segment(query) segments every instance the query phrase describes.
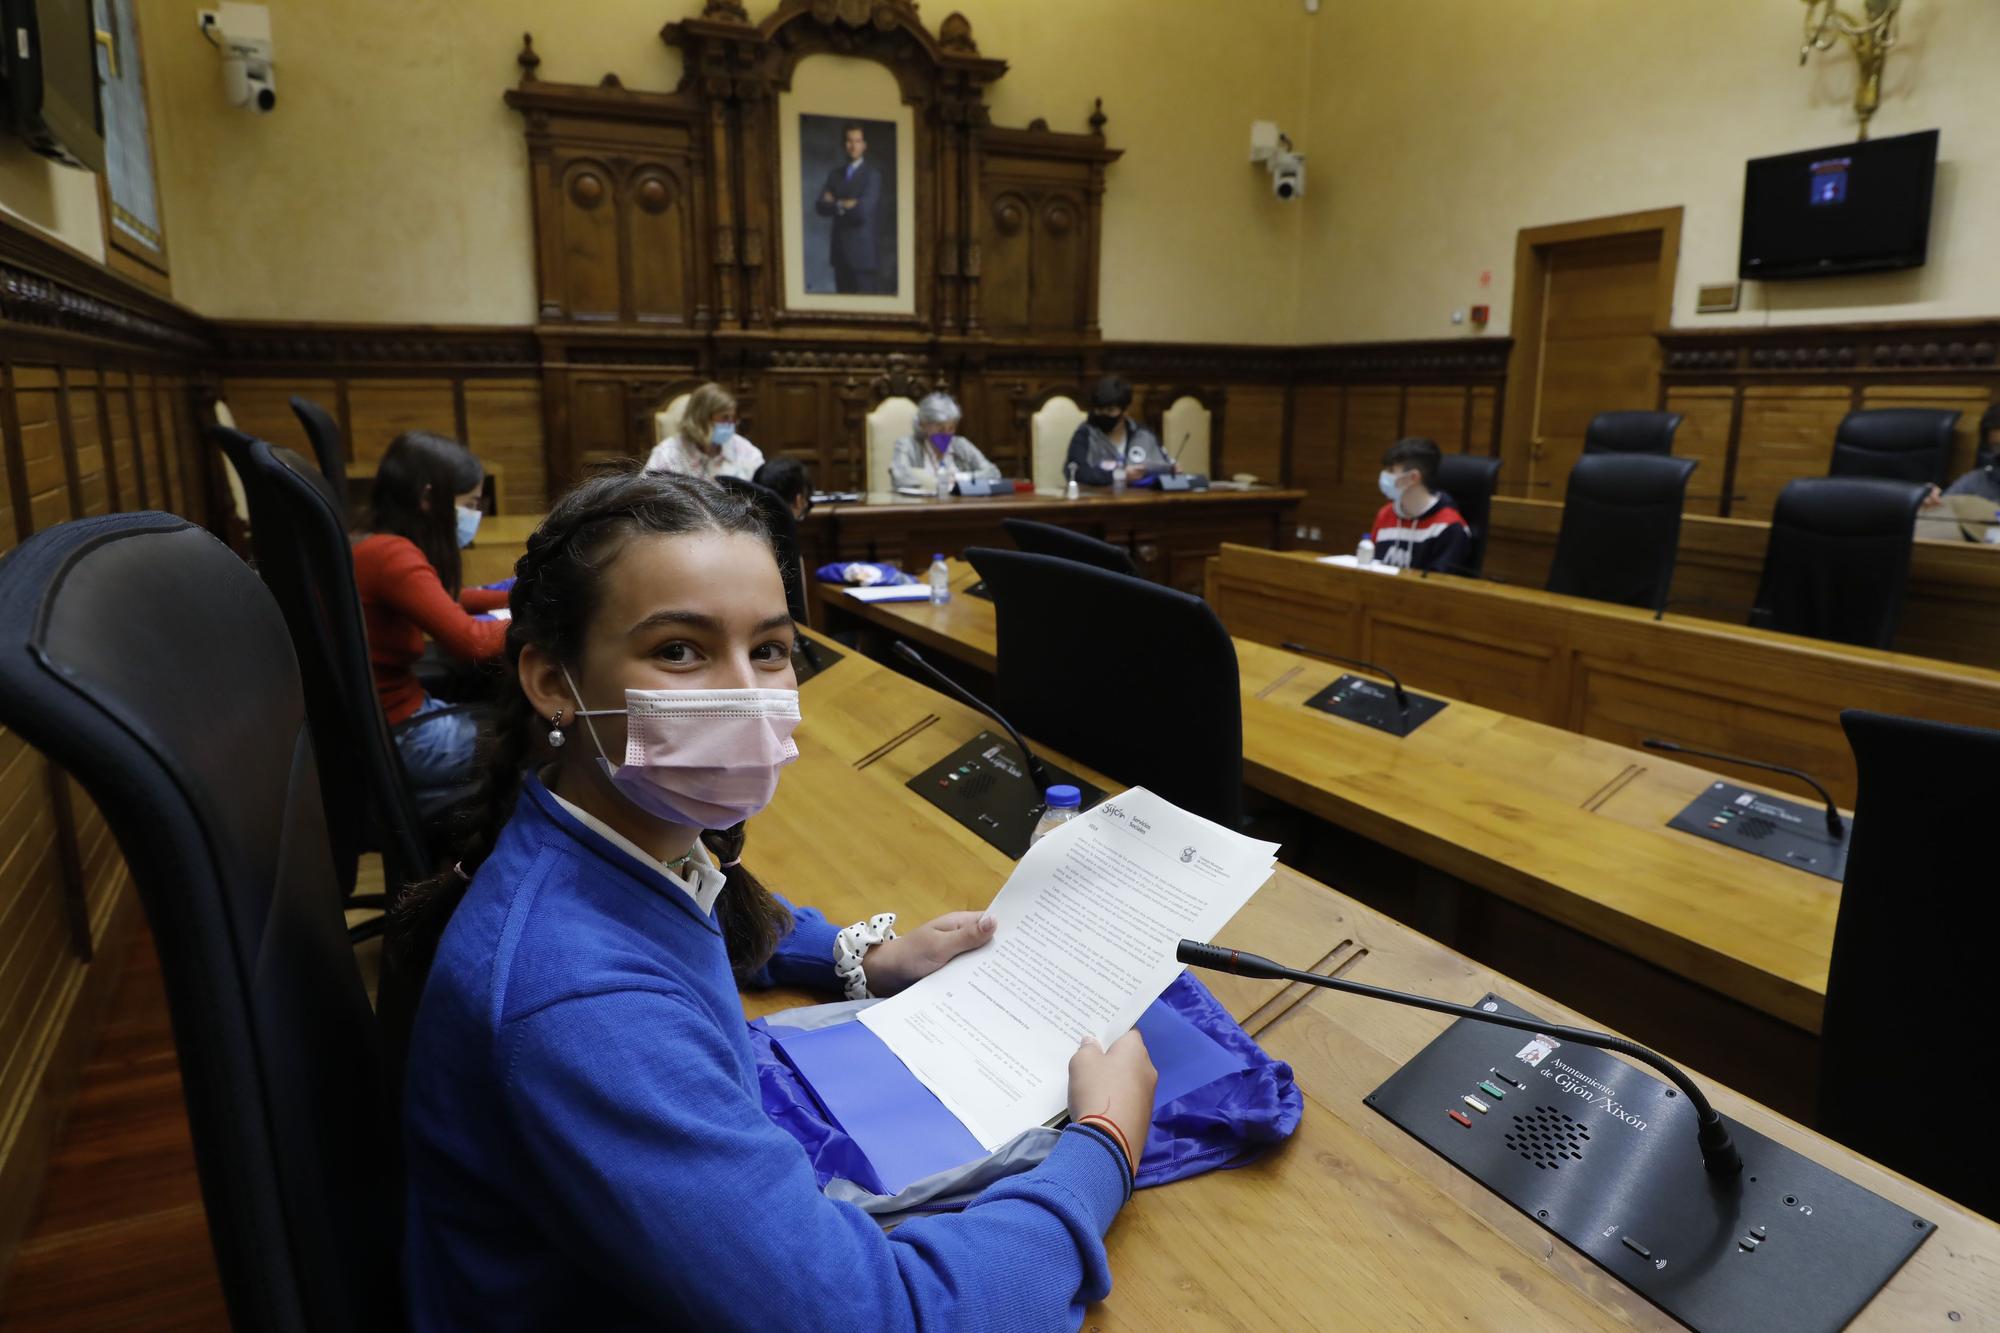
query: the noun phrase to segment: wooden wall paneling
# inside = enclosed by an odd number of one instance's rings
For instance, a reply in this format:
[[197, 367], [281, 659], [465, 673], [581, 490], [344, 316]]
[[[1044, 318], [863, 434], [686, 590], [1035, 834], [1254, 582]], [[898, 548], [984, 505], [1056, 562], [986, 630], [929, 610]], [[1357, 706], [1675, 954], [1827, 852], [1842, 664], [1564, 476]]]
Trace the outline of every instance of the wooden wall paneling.
[[168, 497], [168, 473], [159, 423], [160, 378], [149, 371], [134, 374], [132, 381], [132, 407], [134, 446], [146, 484], [148, 507], [173, 512], [173, 506]]
[[134, 428], [132, 377], [127, 371], [108, 368], [102, 376], [102, 402], [106, 439], [117, 506], [122, 511], [140, 510], [148, 507], [138, 443]]
[[1846, 386], [1821, 384], [1753, 385], [1744, 389], [1733, 490], [1746, 498], [1730, 505], [1730, 516], [1768, 521], [1779, 492], [1791, 478], [1826, 475], [1835, 432], [1842, 418], [1852, 409], [1855, 393]]
[[53, 366], [18, 366], [13, 367], [14, 401], [18, 415], [28, 490], [26, 505], [30, 531], [39, 531], [76, 515], [69, 475], [74, 462], [64, 442], [60, 376]]
[[[566, 410], [569, 443], [574, 452], [574, 468], [567, 480], [578, 478], [594, 462], [631, 457], [624, 382], [616, 378], [578, 375], [568, 378], [566, 394], [560, 380], [554, 397]], [[563, 473], [559, 463], [552, 459], [552, 485]]]
[[1231, 385], [1226, 396], [1226, 421], [1219, 423], [1223, 431], [1214, 442], [1215, 472], [1230, 477], [1248, 473], [1268, 484], [1282, 484], [1286, 398], [1284, 389], [1255, 385]]
[[1325, 539], [1330, 548], [1349, 551], [1362, 533], [1368, 530], [1383, 502], [1376, 484], [1383, 452], [1401, 436], [1403, 391], [1398, 386], [1363, 385], [1346, 389], [1341, 440], [1342, 454], [1340, 494], [1326, 505], [1338, 530], [1328, 527]]
[[554, 213], [561, 256], [560, 300], [565, 317], [576, 322], [617, 322], [623, 314], [620, 287], [619, 184], [611, 168], [594, 154], [563, 152], [556, 159], [558, 203]]
[[551, 500], [542, 425], [542, 386], [538, 380], [472, 379], [461, 382], [467, 446], [480, 458], [500, 463], [504, 467], [508, 510], [516, 514], [545, 512]]
[[1445, 453], [1467, 452], [1468, 386], [1431, 386], [1411, 385], [1406, 393], [1401, 435], [1433, 439]]
[[1299, 508], [1296, 541], [1318, 545], [1340, 535], [1334, 519], [1338, 511], [1336, 500], [1343, 488], [1341, 433], [1343, 417], [1343, 390], [1337, 386], [1306, 386], [1294, 391], [1291, 433], [1291, 484], [1309, 493]]
[[980, 318], [985, 329], [993, 335], [1023, 334], [1030, 327], [1034, 201], [1024, 192], [989, 180], [977, 221], [981, 261], [980, 278]]
[[1499, 394], [1498, 389], [1488, 385], [1474, 385], [1470, 387], [1467, 409], [1467, 452], [1490, 456], [1498, 456], [1500, 452], [1499, 429], [1500, 425]]
[[1500, 712], [1562, 726], [1569, 683], [1569, 663], [1554, 643], [1518, 632], [1503, 613], [1473, 621], [1457, 620], [1447, 631], [1419, 616], [1399, 615], [1364, 606], [1359, 659], [1404, 664], [1420, 663], [1426, 688]]
[[395, 437], [407, 430], [426, 430], [453, 436], [456, 428], [453, 383], [450, 379], [354, 379], [347, 384], [347, 396], [350, 407], [349, 447], [354, 463], [375, 464]]
[[648, 162], [633, 168], [628, 189], [626, 252], [628, 259], [631, 318], [641, 323], [684, 325], [692, 323], [696, 279], [689, 233], [693, 225], [688, 205], [690, 192], [682, 172], [664, 163]]
[[1664, 396], [1665, 410], [1683, 415], [1684, 419], [1675, 436], [1673, 452], [1678, 456], [1698, 460], [1698, 467], [1690, 480], [1685, 512], [1712, 515], [1723, 515], [1730, 481], [1730, 450], [1737, 409], [1737, 393], [1733, 388], [1693, 386], [1668, 389]]
[[1954, 436], [1954, 443], [1946, 473], [1947, 479], [1953, 479], [1974, 468], [1978, 442], [1978, 423], [1991, 402], [1992, 390], [1985, 386], [1964, 384], [1951, 385], [1863, 384], [1860, 407], [1866, 409], [1908, 407], [1958, 409], [1961, 413]]
[[[323, 378], [296, 378], [229, 377], [223, 381], [221, 395], [241, 431], [256, 438], [297, 451], [308, 458], [314, 457], [310, 442], [288, 401], [293, 394], [308, 398], [332, 411], [342, 389], [339, 380]], [[355, 449], [354, 440], [348, 440], [350, 456]]]
[[98, 373], [93, 367], [67, 366], [60, 369], [63, 386], [61, 397], [64, 429], [67, 433], [67, 449], [79, 517], [109, 513], [113, 509], [104, 443], [101, 404], [98, 397]]

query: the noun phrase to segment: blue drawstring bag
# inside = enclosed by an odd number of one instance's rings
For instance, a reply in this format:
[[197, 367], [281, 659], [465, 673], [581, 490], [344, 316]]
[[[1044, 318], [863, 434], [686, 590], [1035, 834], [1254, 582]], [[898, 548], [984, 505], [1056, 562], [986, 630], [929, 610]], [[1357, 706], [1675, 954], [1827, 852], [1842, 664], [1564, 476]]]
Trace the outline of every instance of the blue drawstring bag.
[[[768, 1016], [749, 1025], [765, 1111], [804, 1148], [824, 1193], [855, 1204], [890, 1226], [911, 1216], [960, 1209], [989, 1184], [1037, 1165], [1053, 1149], [1059, 1130], [1036, 1126], [988, 1153], [854, 1016], [876, 1000], [817, 1005]], [[1138, 1022], [1160, 1074], [1154, 1113], [1135, 1183], [1141, 1189], [1245, 1163], [1296, 1129], [1304, 1104], [1288, 1065], [1267, 1055], [1196, 978], [1183, 972]], [[896, 1118], [896, 1124], [878, 1123], [871, 1118], [878, 1110]], [[852, 1134], [841, 1121], [841, 1109], [854, 1121]], [[830, 1108], [821, 1091], [837, 1099]]]
[[844, 561], [826, 564], [817, 568], [814, 575], [820, 582], [856, 586], [899, 586], [915, 584], [919, 580], [894, 566], [886, 563], [859, 561]]

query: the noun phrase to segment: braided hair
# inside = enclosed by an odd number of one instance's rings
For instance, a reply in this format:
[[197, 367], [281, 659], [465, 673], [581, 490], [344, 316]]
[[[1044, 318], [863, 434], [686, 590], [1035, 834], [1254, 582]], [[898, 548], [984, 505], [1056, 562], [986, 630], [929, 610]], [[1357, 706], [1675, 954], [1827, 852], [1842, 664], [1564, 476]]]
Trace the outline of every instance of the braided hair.
[[[627, 543], [640, 535], [674, 536], [713, 532], [752, 534], [775, 554], [770, 531], [753, 500], [699, 477], [620, 470], [592, 476], [561, 498], [532, 537], [517, 565], [503, 660], [512, 684], [481, 738], [479, 789], [461, 808], [456, 865], [406, 891], [398, 907], [399, 965], [417, 978], [427, 972], [444, 927], [513, 812], [528, 767], [550, 756], [543, 737], [546, 729], [517, 683], [521, 650], [530, 643], [575, 670], [586, 633], [600, 606], [602, 574]], [[715, 907], [732, 966], [740, 977], [761, 967], [793, 924], [783, 904], [740, 864], [746, 829], [742, 824], [701, 833], [701, 839], [728, 881]]]

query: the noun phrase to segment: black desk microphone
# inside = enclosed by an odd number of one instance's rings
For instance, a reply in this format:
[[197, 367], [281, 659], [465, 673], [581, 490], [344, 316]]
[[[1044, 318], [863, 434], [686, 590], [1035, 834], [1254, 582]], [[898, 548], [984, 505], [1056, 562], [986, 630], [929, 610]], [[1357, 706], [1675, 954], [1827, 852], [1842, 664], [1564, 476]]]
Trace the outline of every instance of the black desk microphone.
[[1286, 641], [1279, 644], [1282, 649], [1352, 667], [1384, 677], [1389, 681], [1406, 720], [1410, 704], [1408, 696], [1398, 677], [1392, 671], [1373, 663], [1324, 652], [1295, 642]]
[[1045, 768], [1012, 725], [993, 708], [926, 661], [916, 650], [898, 639], [893, 645], [893, 652], [920, 670], [929, 678], [952, 695], [998, 723], [1020, 751], [1039, 793], [1045, 793], [1053, 783]]
[[1698, 1114], [1698, 1141], [1705, 1169], [1716, 1177], [1735, 1177], [1744, 1165], [1727, 1127], [1699, 1087], [1675, 1065], [1648, 1048], [1614, 1035], [1493, 1012], [1430, 997], [1400, 992], [1320, 974], [1292, 969], [1261, 956], [1182, 938], [1177, 948], [1176, 959], [1189, 965], [1248, 977], [1298, 982], [1543, 1035], [1624, 1055], [1657, 1069], [1685, 1095]]
[[1826, 788], [1811, 776], [1797, 769], [1747, 758], [1692, 748], [1658, 738], [1644, 738], [1641, 743], [1644, 747], [1652, 750], [1686, 755], [1738, 765], [1791, 777], [1808, 785], [1819, 795], [1824, 804], [1827, 830], [1830, 837], [1837, 842], [1844, 840], [1847, 830], [1836, 803]]

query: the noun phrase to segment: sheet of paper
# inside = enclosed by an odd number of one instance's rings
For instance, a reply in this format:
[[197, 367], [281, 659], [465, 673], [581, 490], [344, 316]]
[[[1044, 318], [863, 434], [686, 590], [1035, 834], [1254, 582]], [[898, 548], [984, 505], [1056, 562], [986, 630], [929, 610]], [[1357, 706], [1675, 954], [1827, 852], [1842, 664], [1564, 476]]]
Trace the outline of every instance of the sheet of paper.
[[846, 595], [857, 600], [867, 602], [927, 601], [931, 593], [927, 585], [919, 583], [899, 585], [879, 585], [844, 588]]
[[859, 1016], [989, 1151], [1028, 1127], [1046, 1122], [1066, 1108], [1068, 1060], [1086, 1032], [1107, 1046], [1126, 1032], [1182, 969], [1174, 954], [1181, 937], [1208, 941], [1268, 878], [1278, 845], [1256, 841], [1181, 810], [1142, 788], [1134, 788], [1072, 820], [1031, 848], [989, 907], [998, 922], [993, 940]]
[[1399, 575], [1402, 567], [1375, 560], [1366, 566], [1361, 566], [1355, 556], [1350, 554], [1337, 555], [1317, 557], [1317, 562], [1329, 564], [1345, 568], [1361, 568], [1374, 573], [1390, 575]]

